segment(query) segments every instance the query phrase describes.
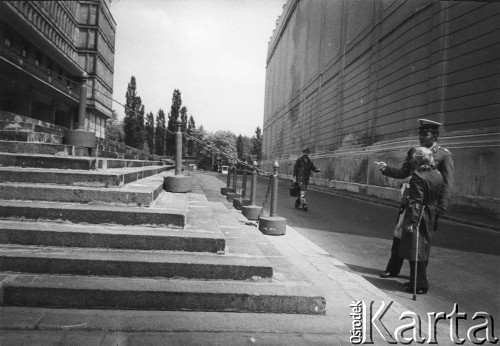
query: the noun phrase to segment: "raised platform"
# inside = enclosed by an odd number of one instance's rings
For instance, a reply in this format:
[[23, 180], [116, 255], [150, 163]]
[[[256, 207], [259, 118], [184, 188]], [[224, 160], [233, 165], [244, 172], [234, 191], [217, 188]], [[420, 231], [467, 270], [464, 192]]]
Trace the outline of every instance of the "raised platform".
[[132, 182], [173, 169], [173, 166], [146, 166], [142, 167], [137, 167], [94, 171], [84, 170], [73, 170], [28, 168], [20, 169], [16, 167], [0, 167], [0, 182], [23, 183], [52, 184], [71, 186], [100, 187], [120, 187]]

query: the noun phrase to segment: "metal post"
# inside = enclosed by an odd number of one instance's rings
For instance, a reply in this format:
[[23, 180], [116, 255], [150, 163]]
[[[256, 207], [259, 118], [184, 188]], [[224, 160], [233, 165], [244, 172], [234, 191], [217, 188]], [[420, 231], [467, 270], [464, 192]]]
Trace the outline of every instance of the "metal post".
[[79, 100], [78, 121], [77, 130], [85, 130], [86, 109], [87, 101], [87, 82], [88, 76], [86, 72], [83, 72], [81, 78], [80, 98]]
[[181, 130], [182, 122], [180, 118], [181, 117], [177, 117], [176, 122], [177, 127], [175, 135], [176, 144], [175, 155], [175, 174], [164, 177], [164, 189], [168, 192], [189, 192], [192, 190], [192, 186], [191, 177], [182, 175], [182, 135]]
[[253, 163], [252, 179], [251, 184], [251, 198], [250, 196], [251, 201], [251, 205], [255, 205], [256, 194], [257, 176], [257, 163], [255, 160]]
[[252, 177], [251, 186], [250, 201], [250, 205], [242, 205], [242, 213], [247, 219], [252, 220], [258, 220], [262, 207], [256, 206], [256, 199], [257, 177], [257, 163], [255, 160], [253, 163]]
[[[229, 202], [234, 203], [234, 200], [239, 198], [242, 196], [236, 191], [237, 189], [237, 175], [236, 162], [234, 161], [232, 165], [233, 185], [233, 187], [230, 192], [229, 190], [226, 195], [226, 198]], [[229, 171], [228, 174], [230, 174]]]
[[68, 129], [65, 135], [65, 140], [66, 144], [74, 146], [86, 147], [89, 151], [89, 155], [91, 155], [91, 150], [95, 148], [96, 142], [96, 137], [94, 132], [90, 132], [86, 130], [85, 125], [86, 116], [87, 96], [87, 82], [88, 76], [86, 72], [83, 72], [81, 78], [81, 83], [78, 112], [78, 121], [76, 129], [72, 130]]
[[247, 170], [245, 166], [243, 169], [242, 183], [241, 198], [245, 199], [246, 198], [246, 194], [247, 176]]
[[272, 177], [272, 185], [271, 198], [270, 213], [270, 217], [278, 216], [277, 215], [277, 208], [278, 188], [278, 175], [279, 165], [277, 161], [273, 164], [274, 173]]
[[227, 183], [226, 185], [227, 189], [230, 189], [231, 183], [231, 175], [228, 169], [227, 178]]
[[284, 235], [286, 232], [286, 219], [282, 217], [277, 216], [277, 209], [278, 187], [278, 175], [279, 165], [276, 160], [273, 165], [274, 173], [272, 176], [271, 185], [272, 183], [271, 197], [270, 216], [268, 217], [261, 216], [259, 219], [259, 230], [263, 233], [267, 235]]
[[175, 175], [177, 175], [181, 174], [182, 170], [182, 135], [181, 130], [182, 122], [180, 118], [181, 117], [177, 117], [176, 122], [177, 127], [176, 136], [176, 150], [175, 171]]
[[237, 190], [237, 168], [235, 163], [233, 161], [233, 170], [232, 168], [233, 172], [232, 172], [233, 174], [233, 190], [236, 194]]

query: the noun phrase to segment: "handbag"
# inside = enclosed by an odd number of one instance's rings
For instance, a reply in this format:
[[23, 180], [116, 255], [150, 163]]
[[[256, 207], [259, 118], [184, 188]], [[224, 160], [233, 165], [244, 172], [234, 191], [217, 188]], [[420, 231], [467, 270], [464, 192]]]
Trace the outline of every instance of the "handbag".
[[294, 197], [298, 197], [300, 194], [300, 187], [298, 183], [296, 182], [292, 182], [289, 189], [290, 196]]

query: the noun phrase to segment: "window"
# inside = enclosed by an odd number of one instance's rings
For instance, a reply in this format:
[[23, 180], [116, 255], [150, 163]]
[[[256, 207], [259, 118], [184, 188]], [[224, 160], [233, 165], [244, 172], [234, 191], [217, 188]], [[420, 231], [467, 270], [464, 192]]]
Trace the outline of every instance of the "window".
[[95, 49], [96, 44], [95, 41], [96, 41], [95, 32], [94, 30], [90, 30], [88, 33], [88, 43], [87, 48], [91, 49]]
[[88, 21], [88, 16], [89, 10], [88, 6], [84, 5], [82, 5], [80, 9], [80, 15], [81, 23], [86, 24]]
[[5, 46], [10, 47], [12, 46], [12, 34], [8, 28], [6, 28], [5, 33], [4, 42]]
[[93, 55], [89, 55], [88, 58], [88, 64], [86, 70], [90, 73], [95, 73], [95, 56]]
[[97, 8], [95, 6], [91, 6], [89, 10], [89, 13], [88, 24], [92, 25], [96, 25], [97, 12]]
[[35, 64], [38, 66], [42, 65], [41, 64], [42, 58], [42, 54], [39, 52], [37, 52], [35, 56]]

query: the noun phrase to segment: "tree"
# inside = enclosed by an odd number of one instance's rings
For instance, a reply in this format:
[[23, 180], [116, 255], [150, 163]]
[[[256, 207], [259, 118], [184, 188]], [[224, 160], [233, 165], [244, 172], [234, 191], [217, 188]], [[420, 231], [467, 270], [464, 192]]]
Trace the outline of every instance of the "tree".
[[[213, 145], [209, 134], [204, 130], [203, 126], [198, 127], [193, 130], [192, 136], [198, 140], [193, 146], [193, 156], [197, 156], [198, 160], [199, 167], [205, 169], [211, 169], [211, 150], [207, 148]], [[202, 142], [204, 144], [198, 144]]]
[[250, 159], [254, 159], [252, 157], [252, 139], [246, 136], [243, 136], [240, 134], [237, 139], [236, 143], [236, 147], [238, 158], [241, 161], [246, 162]]
[[254, 155], [257, 161], [260, 162], [262, 158], [262, 140], [261, 131], [260, 127], [256, 127], [255, 134], [252, 138], [252, 155]]
[[155, 138], [155, 153], [160, 156], [166, 155], [165, 154], [165, 136], [166, 132], [165, 127], [165, 115], [162, 109], [161, 108], [158, 112], [156, 119]]
[[166, 150], [167, 155], [173, 155], [175, 152], [175, 142], [176, 122], [182, 104], [181, 95], [180, 91], [176, 88], [173, 93], [172, 100], [171, 110], [168, 116], [168, 122], [166, 140], [167, 147]]
[[240, 134], [237, 139], [236, 144], [237, 155], [239, 160], [244, 160], [244, 147], [243, 138], [241, 134]]
[[150, 154], [154, 154], [155, 148], [154, 144], [155, 140], [155, 131], [154, 116], [152, 112], [150, 112], [147, 114], [145, 126], [146, 140]]
[[141, 98], [137, 96], [136, 87], [136, 80], [134, 76], [132, 76], [127, 88], [124, 123], [124, 143], [135, 148], [142, 149], [144, 141], [144, 107]]
[[191, 156], [195, 156], [194, 152], [196, 144], [194, 140], [188, 137], [195, 137], [193, 135], [196, 129], [195, 121], [194, 120], [193, 116], [190, 116], [186, 131], [188, 135], [187, 148], [187, 155]]
[[118, 115], [116, 111], [112, 109], [112, 113], [111, 117], [106, 120], [106, 139], [118, 142], [123, 143], [124, 141], [123, 121], [118, 120]]
[[[182, 124], [181, 128], [181, 132], [184, 133], [187, 129], [187, 109], [184, 105], [180, 110], [180, 117]], [[186, 149], [187, 139], [185, 135], [183, 133], [182, 138], [182, 155], [185, 156], [187, 151]]]
[[218, 150], [214, 153], [219, 156], [220, 154], [221, 164], [227, 164], [231, 163], [233, 159], [237, 158], [236, 141], [236, 135], [230, 131], [220, 131], [215, 132], [212, 136], [212, 140], [214, 147]]

